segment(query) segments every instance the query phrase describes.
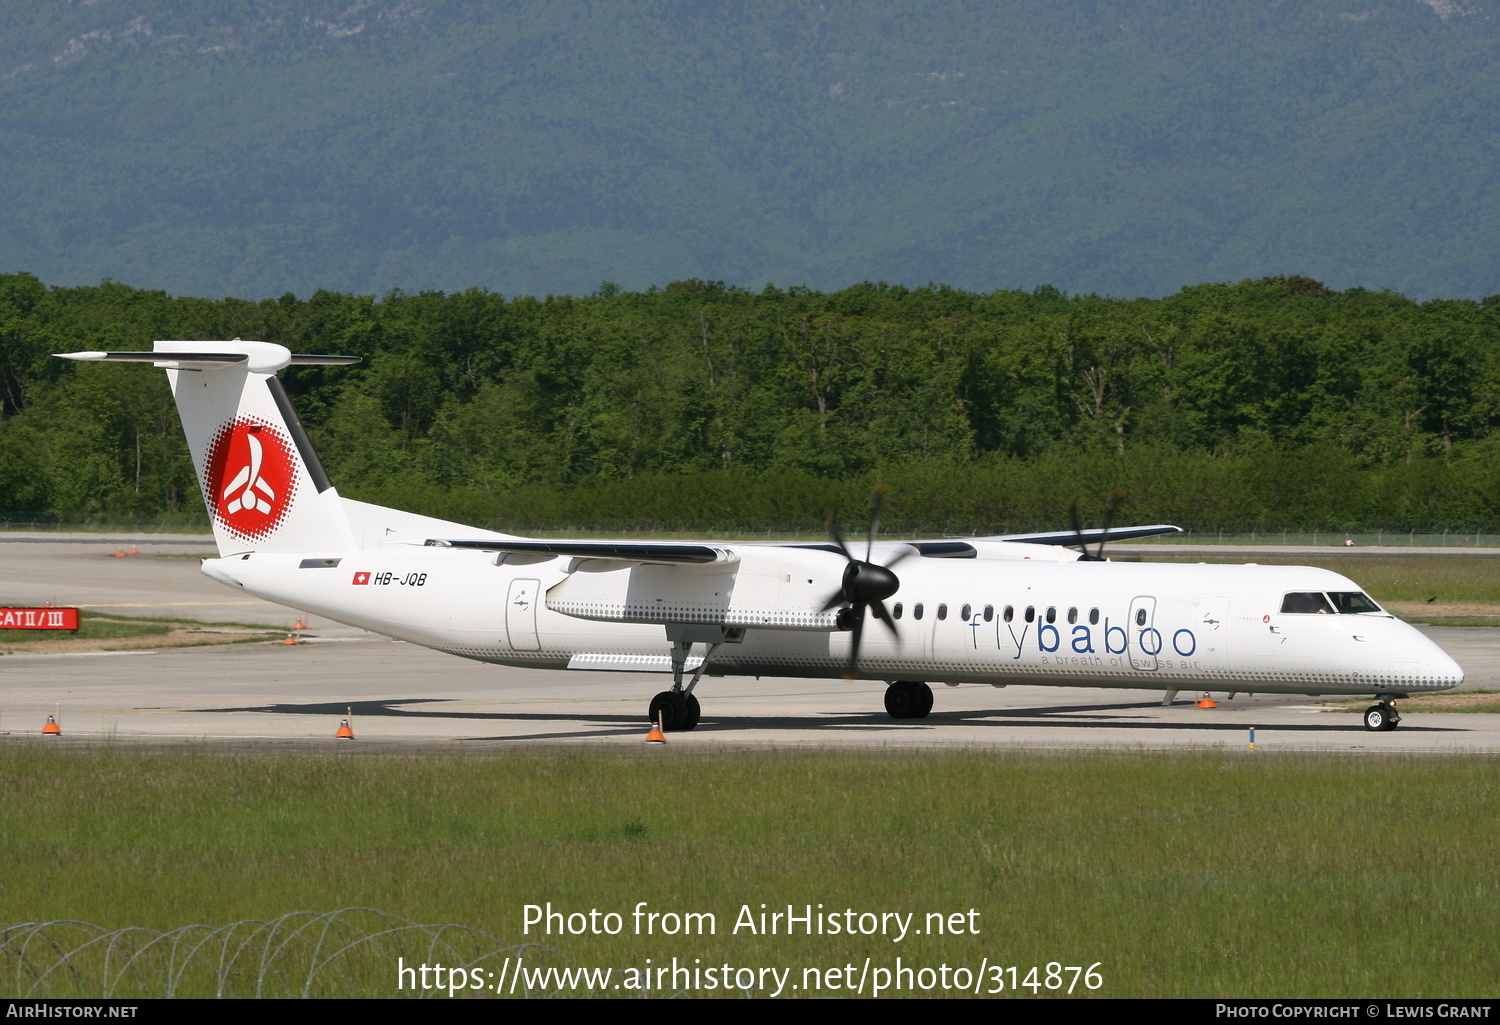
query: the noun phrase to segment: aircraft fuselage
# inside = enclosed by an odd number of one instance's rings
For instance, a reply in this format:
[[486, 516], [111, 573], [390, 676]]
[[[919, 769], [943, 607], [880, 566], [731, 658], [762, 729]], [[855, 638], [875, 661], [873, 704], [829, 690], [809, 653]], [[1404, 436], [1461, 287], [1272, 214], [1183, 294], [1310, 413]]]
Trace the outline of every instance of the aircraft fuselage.
[[[1015, 684], [1322, 694], [1408, 693], [1449, 689], [1462, 681], [1462, 669], [1418, 630], [1386, 613], [1283, 613], [1289, 594], [1359, 593], [1359, 585], [1332, 571], [1304, 567], [937, 559], [904, 561], [899, 589], [888, 602], [898, 631], [895, 637], [876, 624], [866, 629], [858, 659], [859, 678], [1001, 685]], [[485, 552], [410, 547], [314, 555], [252, 554], [205, 561], [205, 573], [264, 598], [431, 648], [487, 662], [536, 668], [669, 671], [669, 641], [658, 611], [651, 622], [586, 618], [557, 611], [559, 586], [578, 571], [578, 560], [559, 557], [514, 566]], [[779, 628], [770, 624], [733, 631], [712, 657], [706, 674], [837, 678], [846, 672], [850, 632]], [[809, 608], [837, 584], [817, 567], [795, 581], [784, 573], [778, 600], [788, 608]], [[684, 608], [683, 622], [705, 622], [701, 610]], [[717, 577], [734, 587], [734, 572]]]

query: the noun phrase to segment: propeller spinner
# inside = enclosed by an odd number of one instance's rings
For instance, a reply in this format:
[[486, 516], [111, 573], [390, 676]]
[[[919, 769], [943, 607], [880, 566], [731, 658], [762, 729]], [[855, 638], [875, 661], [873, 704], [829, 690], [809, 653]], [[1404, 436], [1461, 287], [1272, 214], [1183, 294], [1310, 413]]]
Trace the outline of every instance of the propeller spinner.
[[849, 661], [844, 678], [855, 679], [866, 611], [870, 612], [898, 638], [899, 633], [884, 601], [899, 590], [900, 580], [890, 568], [912, 553], [913, 549], [908, 548], [898, 552], [885, 566], [871, 562], [879, 518], [879, 510], [886, 487], [881, 484], [872, 494], [866, 555], [864, 560], [856, 559], [850, 552], [836, 525], [836, 513], [829, 515], [828, 526], [832, 539], [847, 561], [840, 588], [831, 595], [821, 609], [826, 611], [842, 604], [846, 606], [838, 615], [838, 627], [852, 631]]

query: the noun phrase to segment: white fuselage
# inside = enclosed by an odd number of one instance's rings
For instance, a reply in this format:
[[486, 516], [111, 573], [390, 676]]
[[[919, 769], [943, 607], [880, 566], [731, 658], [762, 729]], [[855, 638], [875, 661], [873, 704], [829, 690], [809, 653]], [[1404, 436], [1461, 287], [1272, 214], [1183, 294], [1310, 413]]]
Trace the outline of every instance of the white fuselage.
[[[1463, 681], [1460, 666], [1418, 630], [1387, 614], [1291, 614], [1280, 611], [1288, 592], [1359, 592], [1358, 584], [1327, 570], [1293, 567], [908, 558], [899, 564], [900, 588], [886, 603], [898, 615], [896, 637], [872, 619], [865, 625], [857, 676], [877, 680], [1330, 694], [1408, 693], [1452, 688]], [[805, 622], [837, 588], [842, 558], [807, 550], [737, 546], [747, 560], [731, 570], [602, 566], [630, 584], [642, 607], [569, 601], [595, 560], [498, 558], [491, 552], [394, 545], [383, 549], [291, 555], [262, 552], [205, 561], [206, 574], [258, 596], [365, 629], [469, 658], [512, 666], [669, 672], [670, 590], [653, 612], [642, 571], [649, 568], [680, 582], [700, 573], [703, 593], [760, 587], [769, 596], [763, 627], [753, 620], [713, 653], [707, 674], [835, 678], [845, 674], [851, 633], [780, 624]], [[790, 552], [797, 556], [780, 575], [756, 569]], [[709, 622], [704, 611], [683, 608], [683, 622]]]

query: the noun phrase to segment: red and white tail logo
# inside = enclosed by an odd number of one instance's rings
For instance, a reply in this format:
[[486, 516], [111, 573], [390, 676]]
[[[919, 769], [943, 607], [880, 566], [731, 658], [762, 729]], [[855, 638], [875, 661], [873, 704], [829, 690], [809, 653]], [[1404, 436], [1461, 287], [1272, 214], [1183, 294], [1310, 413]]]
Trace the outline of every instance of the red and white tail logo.
[[273, 425], [247, 417], [241, 417], [220, 427], [209, 448], [205, 475], [207, 503], [216, 522], [243, 540], [258, 541], [266, 539], [284, 520], [295, 498], [296, 470], [294, 451], [287, 438]]
[[[255, 509], [262, 513], [270, 513], [272, 508], [268, 500], [275, 500], [275, 493], [260, 474], [263, 457], [263, 447], [253, 432], [245, 436], [250, 452], [250, 463], [242, 469], [224, 490], [221, 498], [231, 498], [226, 510], [229, 515], [242, 509]], [[257, 490], [264, 493], [264, 498], [257, 494]], [[239, 497], [231, 497], [237, 493]]]

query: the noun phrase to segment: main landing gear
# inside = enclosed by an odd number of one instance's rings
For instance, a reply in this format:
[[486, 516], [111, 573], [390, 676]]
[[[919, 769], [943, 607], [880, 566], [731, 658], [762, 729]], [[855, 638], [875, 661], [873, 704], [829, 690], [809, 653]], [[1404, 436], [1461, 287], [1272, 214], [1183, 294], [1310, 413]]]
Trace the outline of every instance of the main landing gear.
[[1365, 728], [1369, 731], [1393, 731], [1401, 719], [1392, 698], [1382, 698], [1375, 704], [1369, 707], [1364, 714]]
[[[689, 731], [699, 724], [701, 709], [698, 699], [692, 693], [702, 677], [710, 659], [726, 639], [726, 631], [719, 627], [705, 627], [680, 624], [668, 624], [667, 633], [672, 646], [670, 659], [673, 675], [673, 689], [658, 693], [652, 700], [649, 707], [650, 719], [664, 732]], [[704, 655], [689, 681], [685, 685], [686, 664], [694, 642], [702, 642], [707, 645]]]
[[901, 719], [926, 717], [932, 709], [934, 700], [932, 691], [926, 683], [918, 681], [895, 681], [889, 685], [884, 698], [885, 708], [892, 718]]
[[685, 731], [695, 728], [699, 722], [701, 711], [700, 703], [695, 695], [675, 690], [659, 692], [652, 700], [649, 707], [650, 720], [657, 724], [664, 732]]

